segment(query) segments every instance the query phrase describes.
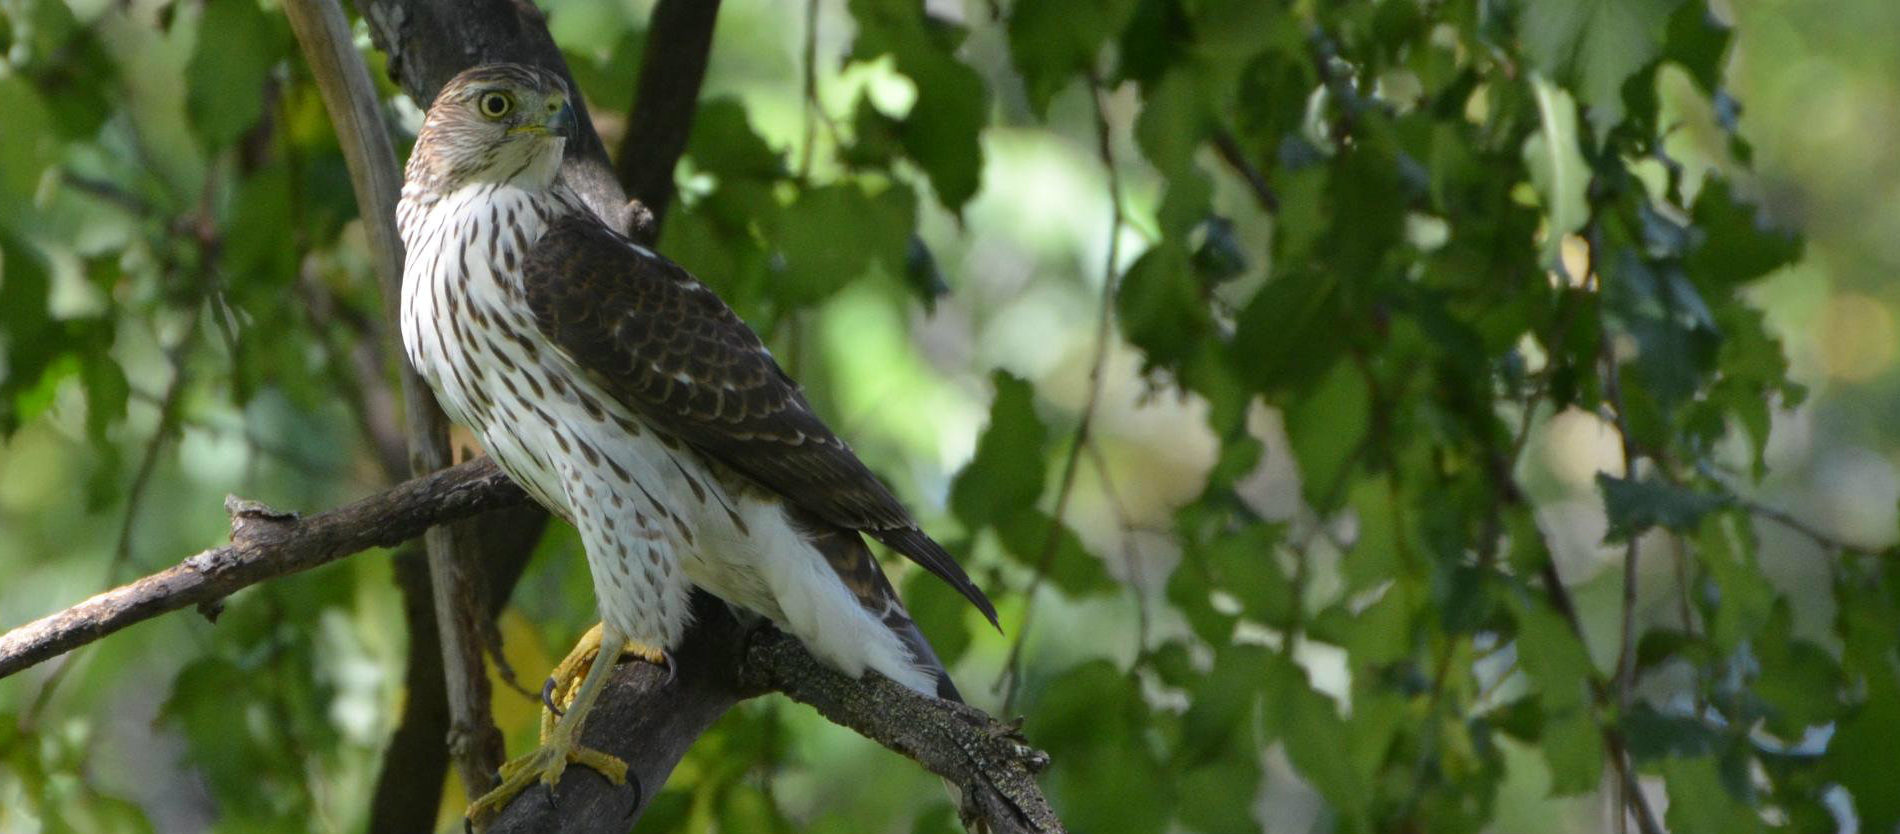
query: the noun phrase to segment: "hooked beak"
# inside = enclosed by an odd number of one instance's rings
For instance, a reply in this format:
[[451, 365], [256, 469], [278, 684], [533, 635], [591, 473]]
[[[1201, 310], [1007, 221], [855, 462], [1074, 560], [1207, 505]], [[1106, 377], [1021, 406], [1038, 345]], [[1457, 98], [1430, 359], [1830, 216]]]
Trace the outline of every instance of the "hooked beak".
[[549, 133], [560, 138], [571, 139], [575, 134], [578, 128], [577, 115], [571, 102], [565, 102], [551, 115], [546, 123], [546, 127]]

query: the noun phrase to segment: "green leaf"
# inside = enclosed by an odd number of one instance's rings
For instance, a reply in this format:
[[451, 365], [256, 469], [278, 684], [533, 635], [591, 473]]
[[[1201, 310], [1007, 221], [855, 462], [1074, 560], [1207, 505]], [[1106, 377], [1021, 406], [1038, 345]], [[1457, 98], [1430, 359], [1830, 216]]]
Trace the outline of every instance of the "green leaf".
[[1215, 590], [1213, 572], [1204, 560], [1195, 558], [1190, 553], [1188, 558], [1183, 558], [1171, 575], [1166, 590], [1167, 599], [1176, 607], [1196, 636], [1208, 644], [1217, 646], [1226, 644], [1232, 636], [1238, 616], [1215, 606], [1212, 596]]
[[722, 179], [742, 178], [768, 181], [786, 176], [783, 157], [769, 146], [753, 129], [743, 104], [735, 98], [723, 96], [708, 100], [701, 104], [693, 121], [692, 133], [687, 151], [695, 166]]
[[1890, 669], [1886, 674], [1869, 677], [1865, 700], [1855, 712], [1840, 723], [1828, 747], [1826, 771], [1851, 794], [1863, 831], [1891, 831], [1900, 821], [1900, 789], [1896, 789], [1893, 779], [1894, 741], [1900, 738], [1900, 688]]
[[1196, 68], [1178, 68], [1170, 71], [1151, 87], [1144, 85], [1142, 107], [1134, 128], [1135, 137], [1145, 156], [1164, 174], [1173, 176], [1190, 169], [1195, 152], [1203, 145], [1217, 123], [1209, 80]]
[[1621, 478], [1598, 472], [1596, 480], [1603, 497], [1609, 525], [1605, 538], [1606, 543], [1627, 542], [1653, 527], [1660, 526], [1679, 532], [1693, 532], [1705, 516], [1726, 506], [1729, 502], [1725, 496], [1697, 492], [1653, 479], [1638, 480]]
[[1794, 234], [1768, 226], [1758, 207], [1737, 200], [1727, 181], [1716, 180], [1706, 184], [1697, 196], [1694, 211], [1694, 224], [1701, 242], [1688, 255], [1685, 265], [1690, 275], [1700, 286], [1726, 287], [1744, 284], [1794, 262], [1802, 254], [1802, 240]]
[[1713, 585], [1715, 595], [1705, 600], [1705, 615], [1709, 618], [1708, 637], [1720, 653], [1727, 655], [1734, 652], [1763, 628], [1770, 619], [1775, 603], [1776, 593], [1749, 552], [1738, 548], [1735, 537], [1719, 519], [1712, 519], [1703, 525], [1696, 539], [1696, 554], [1703, 570]]
[[1724, 741], [1716, 730], [1706, 723], [1691, 716], [1663, 714], [1645, 702], [1638, 702], [1624, 715], [1620, 724], [1631, 756], [1640, 764], [1671, 758], [1688, 758], [1713, 755]]
[[1187, 252], [1179, 246], [1164, 242], [1148, 250], [1128, 270], [1122, 279], [1116, 295], [1117, 320], [1128, 340], [1144, 351], [1148, 365], [1176, 368], [1203, 345], [1213, 325], [1208, 305], [1191, 270]]
[[1254, 710], [1266, 683], [1265, 671], [1270, 660], [1270, 652], [1263, 645], [1229, 644], [1218, 648], [1210, 672], [1191, 686], [1189, 706], [1182, 720], [1182, 752], [1188, 763], [1197, 764], [1211, 760], [1231, 751], [1250, 751], [1255, 749], [1253, 728]]
[[1364, 376], [1352, 360], [1340, 360], [1334, 364], [1315, 389], [1290, 406], [1286, 416], [1286, 433], [1300, 467], [1302, 492], [1317, 511], [1328, 512], [1340, 506], [1348, 496], [1345, 480], [1370, 429], [1372, 405]]
[[1542, 78], [1533, 78], [1531, 82], [1542, 127], [1524, 142], [1522, 156], [1546, 216], [1545, 239], [1542, 248], [1542, 264], [1548, 268], [1562, 268], [1561, 247], [1563, 237], [1582, 228], [1590, 213], [1586, 198], [1590, 172], [1580, 150], [1575, 104], [1570, 95]]
[[956, 477], [950, 490], [950, 506], [960, 520], [973, 529], [1004, 520], [1024, 509], [1033, 507], [1042, 494], [1046, 475], [1047, 429], [1034, 410], [1034, 391], [1028, 382], [1002, 370], [991, 375], [996, 394], [991, 406], [989, 424], [978, 441], [974, 457]]
[[1525, 53], [1536, 68], [1559, 83], [1576, 91], [1591, 111], [1591, 120], [1600, 134], [1623, 119], [1621, 92], [1624, 82], [1659, 55], [1670, 15], [1683, 0], [1525, 0], [1518, 25]]
[[1040, 0], [1013, 4], [1007, 24], [1011, 57], [1022, 76], [1032, 110], [1040, 117], [1046, 116], [1049, 100], [1067, 84], [1093, 70], [1100, 48], [1112, 35], [1121, 31], [1134, 6], [1134, 0]]
[[1266, 710], [1270, 730], [1283, 741], [1289, 758], [1302, 775], [1326, 798], [1335, 813], [1342, 817], [1348, 830], [1365, 829], [1365, 791], [1367, 786], [1361, 773], [1355, 769], [1350, 756], [1352, 733], [1333, 700], [1313, 689], [1304, 669], [1282, 655], [1275, 654], [1266, 665]]
[[1795, 638], [1790, 607], [1785, 599], [1776, 600], [1770, 622], [1754, 645], [1761, 672], [1751, 688], [1771, 709], [1767, 727], [1777, 735], [1792, 742], [1800, 742], [1808, 728], [1834, 723], [1842, 710], [1841, 694], [1846, 681], [1839, 665], [1831, 654], [1811, 641]]
[[[1665, 820], [1671, 834], [1745, 834], [1764, 830], [1757, 810], [1732, 795], [1725, 786], [1715, 759], [1708, 757], [1692, 758], [1672, 758], [1664, 761], [1663, 770], [1669, 802]], [[1875, 826], [1866, 830], [1885, 830]]]
[[953, 50], [961, 34], [924, 17], [922, 4], [909, 0], [850, 0], [850, 10], [860, 29], [851, 53], [854, 60], [867, 61], [889, 53], [894, 58], [897, 70], [913, 80], [918, 98], [902, 122], [900, 140], [907, 154], [926, 172], [941, 204], [957, 214], [979, 188], [983, 154], [978, 137], [987, 120], [988, 92], [981, 78], [972, 68], [956, 59]]
[[1158, 834], [1166, 830], [1174, 802], [1170, 775], [1150, 751], [1143, 736], [1153, 719], [1133, 676], [1120, 671], [1106, 661], [1088, 661], [1061, 674], [1028, 702], [1025, 734], [1059, 761], [1088, 762], [1088, 767], [1053, 768], [1044, 783], [1053, 804], [1064, 809], [1063, 821], [1075, 831], [1105, 831]]
[[81, 365], [81, 378], [87, 394], [86, 424], [88, 436], [95, 442], [104, 443], [106, 430], [112, 423], [124, 417], [130, 392], [129, 385], [121, 368], [106, 351], [110, 344], [94, 349]]
[[1179, 808], [1179, 823], [1189, 830], [1203, 834], [1259, 834], [1261, 825], [1254, 812], [1256, 797], [1260, 790], [1261, 768], [1257, 757], [1250, 748], [1245, 754], [1233, 754], [1189, 768], [1180, 774], [1180, 791], [1186, 799]]
[[1569, 796], [1597, 790], [1602, 776], [1604, 749], [1600, 730], [1591, 716], [1582, 710], [1547, 716], [1543, 724], [1540, 747], [1551, 773], [1551, 794], [1557, 796]]
[[1517, 625], [1515, 653], [1521, 668], [1538, 687], [1542, 717], [1541, 750], [1552, 772], [1552, 792], [1558, 795], [1569, 795], [1597, 788], [1604, 757], [1601, 735], [1592, 712], [1588, 692], [1597, 672], [1583, 645], [1562, 616], [1543, 603], [1521, 594], [1509, 597], [1507, 601]]
[[1297, 618], [1298, 602], [1293, 585], [1275, 558], [1274, 551], [1280, 532], [1277, 527], [1257, 523], [1217, 538], [1201, 550], [1199, 556], [1217, 588], [1233, 595], [1240, 603], [1245, 617], [1270, 626], [1285, 627]]
[[1088, 551], [1068, 524], [1056, 524], [1049, 515], [1032, 506], [1025, 506], [1004, 519], [994, 522], [996, 531], [1007, 552], [1019, 561], [1033, 569], [1045, 569], [1048, 580], [1070, 597], [1077, 597], [1114, 590], [1119, 587], [1107, 573], [1100, 559]]
[[[56, 327], [48, 307], [49, 277], [36, 252], [15, 242], [0, 230], [0, 267], [0, 290], [6, 300], [0, 307], [0, 355], [5, 364], [0, 366], [0, 437], [11, 435], [23, 420], [36, 414], [38, 409], [24, 409], [19, 399], [26, 393], [34, 389], [62, 352], [54, 336]], [[0, 78], [0, 87], [8, 81]]]
[[[801, 306], [819, 303], [878, 265], [890, 276], [904, 275], [916, 210], [915, 199], [908, 187], [893, 182], [875, 195], [868, 195], [857, 183], [843, 182], [806, 190], [781, 212], [774, 240], [781, 268], [776, 277], [776, 296], [786, 304]], [[839, 245], [838, 234], [841, 229], [853, 230], [851, 245]]]
[[1253, 388], [1272, 393], [1282, 393], [1307, 387], [1331, 369], [1344, 347], [1342, 329], [1334, 317], [1339, 291], [1335, 275], [1329, 271], [1294, 267], [1270, 280], [1240, 312], [1233, 345], [1233, 362]]
[[262, 117], [266, 102], [265, 82], [272, 67], [287, 54], [291, 40], [283, 17], [265, 13], [254, 0], [206, 3], [198, 32], [197, 48], [188, 65], [186, 75], [187, 105], [195, 130], [208, 148], [218, 148], [231, 144]]
[[7, 129], [0, 132], [0, 222], [31, 205], [44, 170], [58, 159], [59, 138], [51, 129], [49, 115], [37, 91], [22, 78], [12, 75], [0, 76], [0, 113], [6, 114]]
[[1685, 68], [1706, 94], [1714, 95], [1721, 87], [1724, 60], [1731, 37], [1731, 30], [1716, 18], [1710, 9], [1700, 2], [1682, 4], [1670, 18], [1662, 57]]

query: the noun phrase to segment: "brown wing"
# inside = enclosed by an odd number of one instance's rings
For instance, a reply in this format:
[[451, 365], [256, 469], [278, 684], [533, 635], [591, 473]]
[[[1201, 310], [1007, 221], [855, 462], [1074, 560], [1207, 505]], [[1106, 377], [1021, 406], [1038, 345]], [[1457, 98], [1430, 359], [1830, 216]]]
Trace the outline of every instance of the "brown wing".
[[523, 267], [527, 301], [543, 334], [608, 385], [620, 400], [643, 415], [659, 429], [685, 441], [829, 523], [869, 534], [946, 580], [996, 624], [995, 608], [945, 549], [924, 533], [893, 494], [813, 412], [796, 383], [780, 368], [756, 335], [722, 300], [675, 263], [636, 245], [591, 218], [570, 217], [557, 220], [529, 252]]

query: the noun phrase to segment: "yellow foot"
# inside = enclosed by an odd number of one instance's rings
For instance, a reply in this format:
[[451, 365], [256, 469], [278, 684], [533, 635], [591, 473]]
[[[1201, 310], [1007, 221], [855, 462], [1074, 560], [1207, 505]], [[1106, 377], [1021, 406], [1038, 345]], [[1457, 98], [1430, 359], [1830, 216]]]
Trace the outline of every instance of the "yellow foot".
[[[541, 738], [545, 742], [553, 731], [555, 720], [570, 707], [585, 675], [599, 653], [602, 637], [602, 624], [596, 623], [580, 639], [564, 659], [551, 671], [543, 691], [544, 709], [541, 726]], [[667, 668], [670, 674], [672, 670], [670, 659], [664, 650], [629, 641], [620, 651], [620, 658], [636, 657]]]
[[534, 751], [503, 764], [500, 770], [501, 784], [469, 805], [467, 819], [473, 829], [479, 831], [485, 829], [518, 794], [538, 781], [552, 791], [569, 763], [581, 764], [600, 772], [615, 785], [626, 785], [627, 764], [619, 758], [597, 750], [581, 746], [575, 738], [577, 732], [556, 732]]

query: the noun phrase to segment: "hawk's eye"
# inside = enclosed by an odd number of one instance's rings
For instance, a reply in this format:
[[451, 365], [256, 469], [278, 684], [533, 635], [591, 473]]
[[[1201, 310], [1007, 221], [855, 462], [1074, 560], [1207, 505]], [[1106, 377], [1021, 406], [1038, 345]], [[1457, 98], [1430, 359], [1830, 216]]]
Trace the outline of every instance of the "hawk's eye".
[[483, 115], [492, 119], [498, 119], [509, 113], [514, 104], [513, 100], [506, 92], [493, 91], [482, 94], [478, 102], [478, 108]]

